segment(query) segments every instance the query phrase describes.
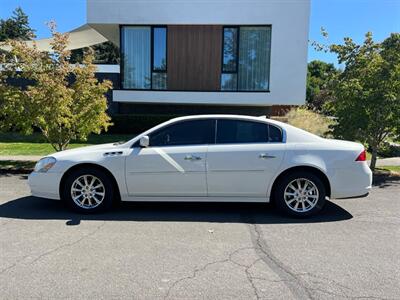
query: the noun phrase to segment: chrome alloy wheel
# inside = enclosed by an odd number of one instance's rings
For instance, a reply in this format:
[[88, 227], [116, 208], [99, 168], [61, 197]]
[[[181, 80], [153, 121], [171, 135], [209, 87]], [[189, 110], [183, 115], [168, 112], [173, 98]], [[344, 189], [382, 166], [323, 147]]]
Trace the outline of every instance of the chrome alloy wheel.
[[307, 179], [303, 178], [299, 178], [290, 182], [286, 187], [284, 191], [284, 199], [287, 206], [292, 210], [300, 213], [309, 211], [314, 208], [318, 201], [319, 197], [319, 192], [317, 186], [311, 181]]
[[100, 205], [104, 199], [105, 195], [105, 187], [100, 179], [92, 175], [83, 175], [77, 178], [73, 183], [71, 187], [71, 196], [75, 204], [82, 208], [87, 209], [92, 209]]

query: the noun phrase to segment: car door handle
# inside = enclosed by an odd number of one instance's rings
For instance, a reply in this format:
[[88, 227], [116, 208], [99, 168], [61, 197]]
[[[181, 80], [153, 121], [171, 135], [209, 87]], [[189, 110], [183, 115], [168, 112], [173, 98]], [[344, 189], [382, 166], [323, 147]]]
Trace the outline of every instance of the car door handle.
[[261, 159], [265, 159], [274, 158], [277, 156], [269, 155], [266, 153], [261, 153], [260, 155], [259, 153], [259, 158]]
[[184, 159], [187, 160], [193, 161], [197, 161], [203, 159], [199, 156], [191, 155], [186, 155]]

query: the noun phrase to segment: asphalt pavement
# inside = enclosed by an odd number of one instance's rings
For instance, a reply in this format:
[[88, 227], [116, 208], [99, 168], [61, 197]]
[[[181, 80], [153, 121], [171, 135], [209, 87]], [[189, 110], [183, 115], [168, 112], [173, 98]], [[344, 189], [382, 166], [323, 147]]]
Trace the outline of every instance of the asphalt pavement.
[[374, 187], [369, 197], [330, 201], [321, 215], [310, 219], [300, 220], [283, 217], [270, 205], [258, 204], [131, 203], [122, 205], [108, 213], [93, 216], [72, 214], [58, 201], [30, 197], [25, 175], [1, 175], [0, 176], [0, 299], [400, 299], [400, 182], [386, 181]]

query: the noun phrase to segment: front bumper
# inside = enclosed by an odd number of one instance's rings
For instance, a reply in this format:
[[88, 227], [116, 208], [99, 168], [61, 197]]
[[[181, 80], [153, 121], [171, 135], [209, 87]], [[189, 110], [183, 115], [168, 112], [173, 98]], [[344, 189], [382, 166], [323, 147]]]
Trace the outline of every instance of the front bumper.
[[62, 177], [62, 173], [58, 173], [46, 172], [47, 173], [32, 172], [28, 177], [28, 183], [30, 187], [32, 195], [38, 197], [46, 198], [50, 199], [59, 200], [60, 198], [59, 190], [60, 182]]

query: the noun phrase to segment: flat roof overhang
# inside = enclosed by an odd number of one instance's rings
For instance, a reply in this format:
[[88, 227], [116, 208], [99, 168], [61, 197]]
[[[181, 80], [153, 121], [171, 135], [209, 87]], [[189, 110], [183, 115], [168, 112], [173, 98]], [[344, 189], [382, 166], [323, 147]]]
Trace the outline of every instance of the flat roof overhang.
[[[71, 50], [78, 49], [87, 47], [102, 43], [109, 40], [106, 38], [96, 30], [89, 25], [85, 24], [71, 31], [67, 32], [69, 35], [69, 43], [66, 49]], [[29, 41], [25, 41], [28, 46], [32, 46], [36, 45], [39, 50], [43, 51], [52, 52], [51, 42], [54, 40], [51, 38], [42, 39]], [[0, 49], [7, 51], [10, 51], [10, 46], [2, 44], [4, 45], [0, 44]]]

